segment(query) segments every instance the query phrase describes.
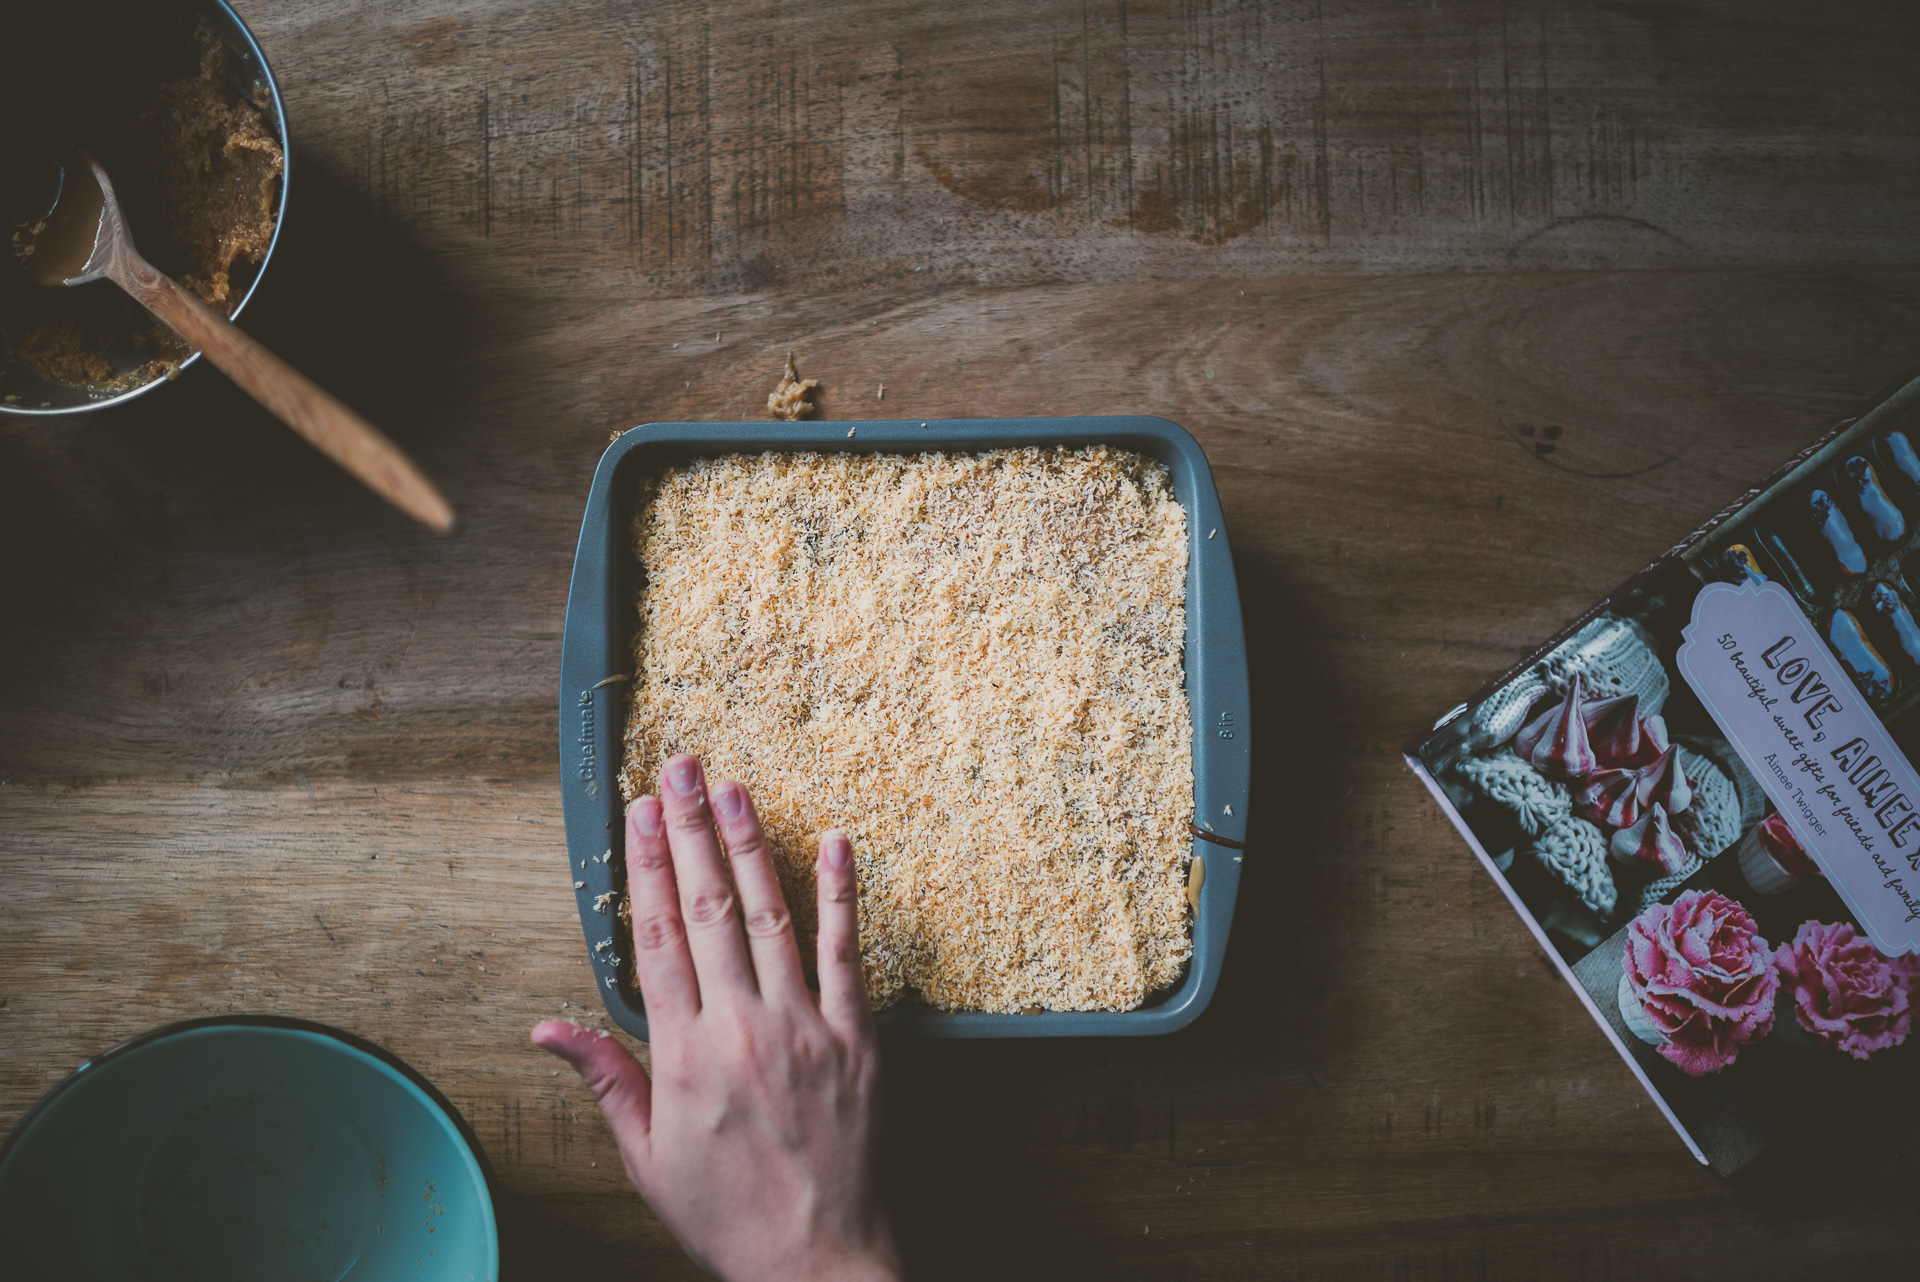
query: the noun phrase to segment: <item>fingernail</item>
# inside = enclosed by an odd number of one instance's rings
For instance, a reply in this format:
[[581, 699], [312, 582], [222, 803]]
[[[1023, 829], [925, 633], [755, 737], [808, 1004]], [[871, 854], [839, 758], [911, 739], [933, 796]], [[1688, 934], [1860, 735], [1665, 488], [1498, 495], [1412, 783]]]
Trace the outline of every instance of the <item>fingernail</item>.
[[545, 1041], [537, 1036], [534, 1043], [541, 1049], [566, 1062], [577, 1070], [579, 1066], [574, 1050], [569, 1041], [570, 1034], [561, 1031], [557, 1037], [553, 1032], [548, 1032]]
[[838, 870], [847, 868], [850, 860], [850, 842], [846, 834], [838, 830], [831, 830], [822, 837], [822, 859], [828, 867]]
[[690, 757], [678, 757], [669, 762], [665, 772], [668, 783], [679, 796], [692, 797], [696, 795], [700, 786], [698, 761]]
[[745, 810], [745, 795], [743, 787], [736, 783], [724, 783], [716, 788], [713, 793], [713, 801], [716, 809], [723, 819], [736, 819], [742, 816]]
[[658, 800], [650, 796], [644, 796], [635, 800], [629, 811], [636, 832], [645, 836], [656, 836], [662, 831], [661, 807]]

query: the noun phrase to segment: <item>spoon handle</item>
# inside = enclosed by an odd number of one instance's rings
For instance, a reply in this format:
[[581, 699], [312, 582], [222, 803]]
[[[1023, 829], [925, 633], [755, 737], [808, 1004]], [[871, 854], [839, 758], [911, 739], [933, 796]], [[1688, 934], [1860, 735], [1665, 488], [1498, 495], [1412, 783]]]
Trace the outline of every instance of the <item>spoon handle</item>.
[[369, 423], [204, 304], [199, 297], [153, 267], [124, 243], [103, 273], [187, 341], [259, 403], [390, 503], [440, 533], [451, 531], [455, 513], [446, 499], [397, 446]]

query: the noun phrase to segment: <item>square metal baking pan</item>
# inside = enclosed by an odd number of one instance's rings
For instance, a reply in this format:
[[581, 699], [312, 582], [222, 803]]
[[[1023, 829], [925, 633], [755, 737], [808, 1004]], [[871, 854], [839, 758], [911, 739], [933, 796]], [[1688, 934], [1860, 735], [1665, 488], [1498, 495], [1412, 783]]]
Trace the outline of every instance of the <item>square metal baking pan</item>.
[[619, 775], [628, 694], [625, 682], [607, 680], [631, 670], [638, 567], [632, 545], [631, 520], [641, 474], [653, 467], [705, 456], [772, 451], [965, 452], [1028, 446], [1107, 444], [1152, 456], [1168, 466], [1175, 497], [1186, 510], [1189, 544], [1185, 669], [1193, 732], [1194, 791], [1193, 856], [1205, 865], [1193, 930], [1193, 954], [1183, 981], [1131, 1012], [953, 1013], [910, 1003], [878, 1014], [882, 1031], [933, 1037], [1030, 1037], [1147, 1035], [1171, 1032], [1191, 1022], [1204, 1010], [1218, 982], [1238, 887], [1248, 811], [1250, 732], [1245, 641], [1227, 534], [1206, 457], [1191, 435], [1167, 420], [1151, 417], [788, 423], [656, 423], [628, 430], [600, 457], [583, 518], [567, 603], [559, 693], [559, 755], [569, 866], [596, 985], [614, 1022], [639, 1038], [648, 1036], [644, 1007], [621, 981], [618, 957], [628, 948], [609, 894], [624, 891]]

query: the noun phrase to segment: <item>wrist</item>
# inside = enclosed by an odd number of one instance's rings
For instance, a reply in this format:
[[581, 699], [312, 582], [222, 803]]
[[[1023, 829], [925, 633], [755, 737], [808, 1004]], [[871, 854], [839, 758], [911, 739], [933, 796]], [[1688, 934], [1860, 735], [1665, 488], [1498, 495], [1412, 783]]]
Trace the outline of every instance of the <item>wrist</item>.
[[902, 1282], [905, 1275], [897, 1253], [889, 1242], [866, 1250], [818, 1256], [811, 1261], [808, 1269], [798, 1275], [811, 1282]]
[[903, 1282], [904, 1275], [894, 1260], [869, 1257], [861, 1261], [842, 1265], [824, 1276], [847, 1282]]

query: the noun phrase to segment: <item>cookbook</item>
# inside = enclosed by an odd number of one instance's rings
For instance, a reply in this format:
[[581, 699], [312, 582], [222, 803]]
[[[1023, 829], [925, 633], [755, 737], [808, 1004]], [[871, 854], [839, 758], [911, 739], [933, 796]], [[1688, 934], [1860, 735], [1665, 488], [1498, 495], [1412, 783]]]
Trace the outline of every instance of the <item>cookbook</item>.
[[1407, 759], [1694, 1156], [1724, 1175], [1742, 1171], [1778, 1142], [1819, 1143], [1846, 1101], [1878, 1101], [1892, 1117], [1906, 1117], [1920, 1070], [1913, 1020], [1920, 981], [1920, 623], [1920, 378], [1814, 443], [1408, 747]]

